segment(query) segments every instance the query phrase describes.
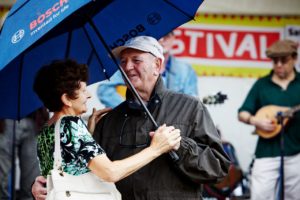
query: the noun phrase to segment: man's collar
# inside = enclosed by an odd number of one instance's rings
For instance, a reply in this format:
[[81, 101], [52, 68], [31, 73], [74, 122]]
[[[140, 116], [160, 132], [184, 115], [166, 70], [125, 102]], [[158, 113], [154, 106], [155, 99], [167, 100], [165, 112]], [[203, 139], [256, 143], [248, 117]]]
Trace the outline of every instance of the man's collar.
[[[161, 100], [164, 92], [166, 89], [163, 83], [162, 77], [160, 75], [152, 92], [150, 98], [150, 100], [146, 103], [148, 108], [150, 111], [154, 109], [156, 106], [161, 104]], [[126, 102], [129, 107], [129, 108], [142, 110], [143, 109], [139, 102], [136, 101], [134, 97], [134, 94], [128, 89], [126, 93]]]

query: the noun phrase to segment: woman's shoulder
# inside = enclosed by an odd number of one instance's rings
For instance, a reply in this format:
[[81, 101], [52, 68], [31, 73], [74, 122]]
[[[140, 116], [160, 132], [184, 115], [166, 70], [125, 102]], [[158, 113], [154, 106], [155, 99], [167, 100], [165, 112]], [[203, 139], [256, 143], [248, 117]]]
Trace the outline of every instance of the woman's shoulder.
[[65, 126], [67, 126], [65, 125], [74, 127], [81, 126], [85, 126], [84, 122], [83, 121], [80, 117], [76, 116], [65, 116], [61, 118], [61, 125]]

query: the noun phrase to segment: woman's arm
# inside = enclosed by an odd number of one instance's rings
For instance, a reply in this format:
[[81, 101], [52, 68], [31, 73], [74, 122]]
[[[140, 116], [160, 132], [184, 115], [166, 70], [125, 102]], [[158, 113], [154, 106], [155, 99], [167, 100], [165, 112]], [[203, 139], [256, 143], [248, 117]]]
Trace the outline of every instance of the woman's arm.
[[143, 167], [162, 154], [171, 150], [172, 149], [176, 150], [178, 149], [181, 138], [179, 129], [174, 129], [174, 127], [167, 127], [164, 125], [160, 127], [155, 133], [150, 133], [150, 135], [153, 135], [150, 146], [138, 153], [122, 160], [110, 161], [106, 155], [102, 154], [97, 156], [90, 161], [88, 166], [91, 171], [99, 177], [106, 181], [112, 182], [116, 182], [123, 178], [128, 176]]

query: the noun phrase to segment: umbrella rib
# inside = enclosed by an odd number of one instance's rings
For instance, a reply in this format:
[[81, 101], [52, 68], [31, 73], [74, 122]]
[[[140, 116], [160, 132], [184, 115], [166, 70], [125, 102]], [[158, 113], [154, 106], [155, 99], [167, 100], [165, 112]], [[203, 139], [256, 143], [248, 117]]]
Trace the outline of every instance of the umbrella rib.
[[29, 0], [26, 0], [26, 2], [22, 3], [23, 4], [18, 7], [20, 8], [17, 8], [14, 12], [10, 13], [9, 13], [7, 17], [9, 17], [15, 13], [19, 10], [29, 2]]
[[174, 8], [179, 11], [192, 20], [195, 20], [194, 16], [192, 16], [187, 13], [181, 9], [179, 8], [168, 0], [162, 0]]
[[[94, 51], [95, 50], [91, 50], [91, 51], [88, 57], [87, 62], [88, 67], [91, 63]], [[104, 73], [105, 75], [106, 77], [106, 73]]]
[[[104, 74], [107, 80], [108, 78], [108, 76], [105, 69], [103, 64], [98, 54], [97, 53], [96, 49], [87, 31], [85, 27], [83, 27], [83, 30], [93, 50], [92, 50], [91, 54], [94, 52], [98, 61], [99, 62], [103, 72], [104, 72]], [[90, 58], [92, 57], [90, 56], [89, 56]]]
[[21, 91], [22, 83], [21, 85], [22, 81], [22, 73], [23, 69], [24, 55], [25, 57], [24, 52], [21, 56], [20, 65], [18, 86], [18, 102], [17, 115], [17, 119], [20, 120], [21, 104], [20, 106], [21, 102]]
[[72, 37], [72, 31], [69, 31], [68, 34], [67, 44], [67, 48], [65, 54], [65, 58], [68, 58], [70, 53], [70, 48]]

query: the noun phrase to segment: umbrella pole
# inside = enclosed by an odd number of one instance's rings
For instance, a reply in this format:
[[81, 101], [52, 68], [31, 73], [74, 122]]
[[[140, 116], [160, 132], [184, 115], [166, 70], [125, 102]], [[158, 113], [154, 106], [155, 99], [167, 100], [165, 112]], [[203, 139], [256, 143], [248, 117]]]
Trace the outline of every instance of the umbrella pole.
[[[86, 16], [88, 17], [88, 21], [91, 26], [103, 44], [105, 48], [113, 60], [114, 62], [118, 67], [121, 73], [125, 80], [125, 81], [128, 85], [133, 93], [136, 97], [143, 108], [148, 116], [155, 127], [157, 130], [158, 126], [158, 125], [151, 114], [148, 109], [145, 105], [140, 96], [135, 89], [124, 71], [118, 63], [115, 57], [112, 53], [110, 49], [106, 43], [104, 39], [93, 22], [90, 17]], [[173, 151], [173, 150], [169, 152], [169, 154], [173, 162], [177, 162], [179, 159], [179, 158], [175, 151]]]

